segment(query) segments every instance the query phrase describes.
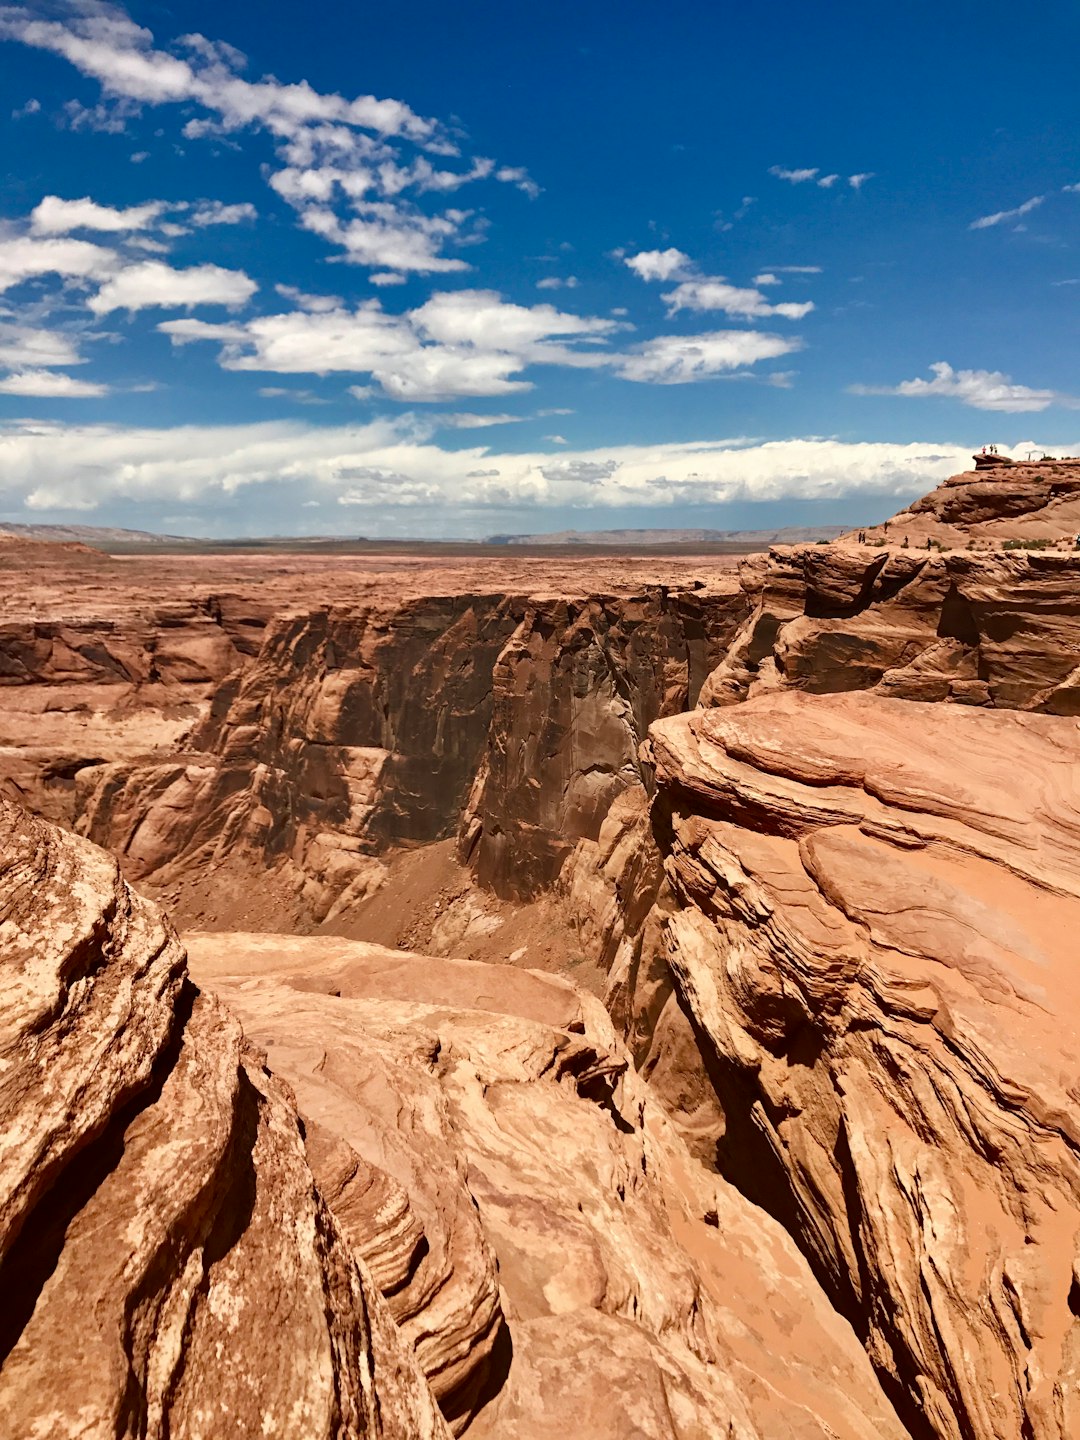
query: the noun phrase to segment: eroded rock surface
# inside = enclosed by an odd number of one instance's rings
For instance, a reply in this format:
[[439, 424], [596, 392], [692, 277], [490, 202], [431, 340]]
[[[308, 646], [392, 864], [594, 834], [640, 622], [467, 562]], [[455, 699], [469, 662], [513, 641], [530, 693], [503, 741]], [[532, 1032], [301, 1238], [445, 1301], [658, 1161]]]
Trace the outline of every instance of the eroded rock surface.
[[652, 821], [665, 864], [656, 906], [647, 918], [614, 920], [604, 895], [625, 903], [635, 860], [633, 824], [594, 854], [593, 911], [624, 953], [612, 996], [645, 1046], [658, 1019], [654, 960], [661, 954], [724, 1118], [714, 1131], [721, 1171], [784, 1221], [845, 1313], [851, 1316], [913, 1435], [1046, 1440], [1080, 1432], [1080, 1235], [1078, 989], [1072, 942], [1080, 921], [1080, 733], [1075, 719], [902, 703], [865, 695], [811, 696], [783, 693], [660, 721], [651, 730], [659, 793]]
[[244, 1040], [237, 1020], [188, 981], [183, 950], [157, 910], [130, 891], [108, 855], [0, 800], [0, 1110], [5, 1140], [0, 1156], [0, 1428], [10, 1436], [97, 1437], [136, 1436], [246, 1440], [253, 1435], [447, 1437], [445, 1427], [409, 1348], [314, 1185], [291, 1097]]
[[1010, 551], [944, 553], [850, 545], [788, 547], [745, 561], [739, 570], [750, 615], [701, 692], [703, 705], [727, 705], [760, 693], [789, 687], [814, 693], [869, 690], [892, 698], [1080, 714], [1080, 556], [1069, 553]]
[[1047, 458], [1005, 467], [970, 471], [953, 476], [882, 525], [856, 532], [869, 541], [926, 546], [927, 540], [947, 548], [1002, 543], [1008, 540], [1047, 542], [1072, 548], [1080, 530], [1080, 460]]
[[578, 1434], [594, 1440], [702, 1440], [706, 1437], [898, 1437], [903, 1434], [853, 1333], [824, 1299], [790, 1239], [776, 1223], [694, 1162], [629, 1062], [602, 1006], [561, 978], [489, 965], [416, 956], [325, 938], [210, 934], [189, 937], [194, 974], [241, 1015], [246, 1031], [295, 1089], [317, 1178], [345, 1228], [389, 1291], [389, 1303], [457, 1430], [474, 1414], [468, 1436], [529, 1440]]

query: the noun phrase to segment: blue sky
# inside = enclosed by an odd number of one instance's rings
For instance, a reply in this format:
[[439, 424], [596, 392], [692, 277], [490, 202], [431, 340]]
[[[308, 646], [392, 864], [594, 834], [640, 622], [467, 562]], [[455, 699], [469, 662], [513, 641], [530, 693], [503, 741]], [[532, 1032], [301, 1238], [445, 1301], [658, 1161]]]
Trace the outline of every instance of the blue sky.
[[0, 6], [4, 175], [0, 251], [0, 520], [75, 520], [207, 534], [276, 533], [465, 536], [509, 530], [876, 520], [959, 467], [976, 444], [1080, 450], [1080, 102], [1074, 74], [1080, 19], [1075, 3], [798, 6], [487, 4], [327, 7], [185, 3]]

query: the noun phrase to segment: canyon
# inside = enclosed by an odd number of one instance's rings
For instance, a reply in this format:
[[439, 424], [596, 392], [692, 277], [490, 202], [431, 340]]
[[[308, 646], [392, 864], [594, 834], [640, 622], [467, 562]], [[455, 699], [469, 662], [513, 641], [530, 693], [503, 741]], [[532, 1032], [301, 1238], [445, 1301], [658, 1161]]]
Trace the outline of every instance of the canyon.
[[6, 1129], [0, 1259], [14, 1297], [0, 1357], [0, 1408], [19, 1434], [586, 1437], [913, 1437], [917, 1440], [1047, 1440], [1080, 1431], [1080, 1085], [1070, 927], [1080, 919], [1080, 558], [1070, 534], [1079, 467], [1063, 461], [957, 476], [880, 528], [736, 557], [124, 556], [67, 544], [0, 539], [1, 1109]]

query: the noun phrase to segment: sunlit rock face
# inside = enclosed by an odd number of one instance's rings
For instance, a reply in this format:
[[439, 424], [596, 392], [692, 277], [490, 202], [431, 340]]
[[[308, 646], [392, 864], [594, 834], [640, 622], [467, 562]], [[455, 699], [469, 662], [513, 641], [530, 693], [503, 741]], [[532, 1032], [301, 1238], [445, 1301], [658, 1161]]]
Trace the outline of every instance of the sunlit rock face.
[[194, 984], [169, 923], [121, 880], [114, 860], [90, 844], [4, 804], [0, 858], [0, 976], [4, 989], [0, 1107], [6, 1142], [0, 1166], [0, 1267], [5, 1287], [0, 1386], [5, 1433], [57, 1436], [247, 1437], [260, 1434], [438, 1440], [453, 1432], [525, 1440], [561, 1433], [682, 1440], [727, 1433], [763, 1440], [901, 1440], [903, 1432], [852, 1330], [827, 1302], [787, 1233], [720, 1178], [697, 1165], [631, 1065], [602, 1006], [561, 978], [315, 938], [213, 934], [192, 938]]
[[493, 702], [485, 748], [460, 826], [460, 848], [482, 882], [505, 896], [527, 896], [552, 883], [578, 838], [596, 839], [612, 803], [627, 790], [639, 791], [651, 782], [638, 750], [652, 720], [694, 706], [705, 677], [719, 661], [745, 613], [743, 592], [731, 579], [718, 578], [710, 585], [680, 592], [656, 586], [636, 595], [534, 598], [497, 659], [492, 678]]
[[445, 1437], [447, 1430], [408, 1345], [314, 1184], [291, 1096], [248, 1045], [234, 1016], [189, 981], [183, 950], [159, 911], [130, 890], [104, 852], [0, 801], [0, 1112], [5, 1140], [0, 1162], [0, 1265], [5, 1303], [0, 1336], [0, 1410], [6, 1435], [242, 1437], [254, 1435]]
[[1080, 557], [1064, 552], [935, 552], [838, 544], [785, 548], [745, 561], [740, 570], [749, 615], [722, 661], [705, 683], [700, 699], [703, 705], [727, 705], [760, 693], [788, 687], [814, 693], [869, 690], [891, 698], [954, 703], [1072, 715], [1080, 712]]
[[496, 965], [436, 959], [323, 937], [209, 934], [191, 937], [193, 974], [240, 1015], [248, 1036], [266, 1048], [269, 1067], [294, 1088], [315, 1176], [349, 1239], [360, 1248], [455, 1431], [492, 1439], [535, 1440], [565, 1433], [597, 1440], [691, 1440], [728, 1433], [765, 1440], [811, 1437], [899, 1437], [903, 1432], [854, 1334], [821, 1293], [791, 1239], [777, 1223], [696, 1162], [633, 1067], [602, 1005], [562, 978]]
[[649, 586], [638, 592], [583, 598], [459, 594], [368, 606], [350, 605], [276, 618], [268, 625], [258, 657], [217, 686], [206, 717], [175, 751], [143, 762], [126, 760], [81, 769], [76, 778], [78, 829], [117, 852], [136, 878], [205, 871], [227, 859], [286, 870], [316, 920], [368, 893], [381, 879], [376, 857], [391, 846], [427, 843], [460, 830], [462, 850], [483, 882], [505, 894], [531, 894], [551, 883], [577, 837], [595, 836], [615, 795], [646, 782], [637, 751], [651, 720], [692, 705], [706, 675], [719, 661], [746, 607], [742, 589], [731, 579], [698, 589]]
[[[1080, 921], [1080, 732], [1074, 719], [897, 702], [864, 695], [817, 696], [775, 692], [730, 708], [703, 710], [656, 723], [649, 743], [658, 789], [649, 827], [663, 867], [651, 870], [640, 817], [610, 825], [599, 847], [577, 853], [573, 881], [609, 944], [612, 1010], [700, 1149], [711, 1143], [721, 1172], [784, 1222], [857, 1332], [912, 1433], [950, 1437], [1059, 1437], [1079, 1430], [1080, 1326], [1076, 1278], [1080, 1189], [1076, 1134], [1078, 989], [1071, 940]], [[654, 904], [645, 917], [634, 910], [635, 875]], [[708, 1082], [717, 1108], [692, 1101]], [[680, 1025], [690, 1026], [695, 1045], [680, 1043]]]

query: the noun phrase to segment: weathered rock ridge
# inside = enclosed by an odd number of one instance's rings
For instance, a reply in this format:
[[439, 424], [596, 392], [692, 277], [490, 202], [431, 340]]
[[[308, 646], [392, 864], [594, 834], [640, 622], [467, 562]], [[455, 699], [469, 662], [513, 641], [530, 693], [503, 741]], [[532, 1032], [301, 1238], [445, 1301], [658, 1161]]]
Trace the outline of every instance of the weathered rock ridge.
[[0, 1358], [0, 1406], [6, 1434], [64, 1436], [381, 1436], [415, 1440], [448, 1435], [433, 1396], [457, 1433], [525, 1440], [570, 1432], [605, 1439], [692, 1440], [722, 1432], [755, 1440], [899, 1440], [903, 1434], [850, 1327], [827, 1304], [787, 1234], [720, 1179], [698, 1168], [628, 1062], [603, 1008], [561, 979], [320, 939], [208, 935], [194, 941], [196, 991], [173, 932], [97, 848], [1, 802], [0, 967], [4, 989], [0, 1114], [8, 1140], [0, 1167], [0, 1259], [7, 1301]]
[[726, 705], [759, 693], [790, 687], [815, 693], [867, 690], [892, 698], [1080, 714], [1080, 556], [1069, 553], [952, 551], [945, 554], [833, 544], [779, 549], [744, 562], [739, 570], [749, 614], [725, 657], [703, 686], [702, 705]]
[[[598, 846], [579, 846], [569, 877], [612, 961], [611, 1005], [654, 1084], [667, 1092], [698, 1151], [713, 1143], [722, 1173], [784, 1221], [859, 1334], [913, 1434], [944, 1437], [1062, 1437], [1080, 1431], [1080, 1174], [1077, 1120], [1079, 1001], [1071, 945], [1080, 916], [1080, 733], [1074, 719], [908, 704], [862, 695], [812, 697], [786, 693], [660, 721], [650, 736], [658, 786], [652, 821], [662, 873], [633, 814], [611, 817]], [[673, 1005], [693, 1032], [694, 1045], [676, 1045]], [[703, 1080], [719, 1104], [705, 1105]]]
[[0, 1160], [0, 1281], [5, 1299], [0, 1338], [0, 1424], [5, 1435], [64, 1437], [164, 1436], [246, 1439], [253, 1435], [446, 1437], [447, 1431], [412, 1354], [312, 1181], [291, 1097], [245, 1042], [236, 1019], [187, 980], [183, 950], [157, 910], [128, 889], [110, 856], [0, 800], [0, 1115], [6, 1142]]
[[254, 865], [285, 867], [318, 920], [368, 893], [381, 874], [372, 858], [391, 845], [424, 843], [453, 833], [465, 811], [462, 844], [484, 881], [504, 893], [530, 893], [551, 882], [577, 837], [596, 834], [614, 795], [643, 781], [638, 749], [652, 719], [688, 708], [743, 615], [739, 587], [721, 583], [706, 590], [671, 591], [665, 586], [587, 599], [464, 593], [411, 600], [395, 607], [341, 606], [271, 621], [256, 661], [217, 688], [207, 717], [187, 738], [185, 751], [139, 764], [123, 761], [79, 772], [78, 828], [122, 856], [131, 875], [167, 880], [169, 866], [208, 867], [241, 853]]
[[955, 475], [882, 525], [855, 532], [867, 541], [901, 545], [926, 546], [928, 542], [948, 548], [976, 545], [998, 545], [1008, 541], [1053, 543], [1072, 548], [1080, 531], [1080, 459], [1047, 459], [998, 468], [975, 470]]

